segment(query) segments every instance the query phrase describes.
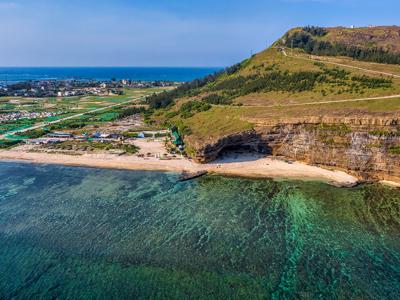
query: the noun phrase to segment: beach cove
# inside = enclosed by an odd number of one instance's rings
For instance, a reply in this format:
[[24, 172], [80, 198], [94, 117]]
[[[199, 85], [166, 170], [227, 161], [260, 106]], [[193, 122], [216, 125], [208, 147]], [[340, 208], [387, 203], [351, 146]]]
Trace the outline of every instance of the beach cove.
[[116, 169], [151, 171], [159, 171], [188, 172], [193, 173], [203, 171], [216, 174], [246, 177], [311, 180], [321, 181], [338, 186], [353, 186], [358, 183], [358, 179], [342, 171], [330, 170], [297, 162], [291, 162], [267, 156], [263, 156], [256, 154], [248, 154], [228, 156], [207, 164], [200, 164], [196, 163], [191, 160], [180, 157], [172, 159], [161, 159], [159, 153], [165, 151], [161, 142], [152, 141], [154, 142], [138, 142], [143, 156], [150, 151], [154, 152], [151, 156], [145, 157], [138, 155], [120, 156], [115, 154], [105, 153], [86, 153], [79, 155], [72, 155], [56, 153], [48, 153], [32, 152], [28, 146], [21, 146], [8, 150], [0, 150], [0, 160], [7, 160], [31, 162], [31, 163], [64, 165]]

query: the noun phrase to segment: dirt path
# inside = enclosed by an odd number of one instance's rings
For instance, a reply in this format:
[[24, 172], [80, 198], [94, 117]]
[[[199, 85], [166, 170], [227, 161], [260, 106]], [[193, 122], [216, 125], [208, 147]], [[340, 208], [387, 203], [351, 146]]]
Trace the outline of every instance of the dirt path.
[[[357, 102], [362, 101], [381, 100], [385, 100], [389, 99], [400, 98], [400, 93], [395, 95], [384, 96], [376, 97], [360, 98], [354, 99], [332, 100], [324, 101], [320, 101], [301, 103], [288, 104], [276, 105], [264, 105], [266, 106], [259, 105], [253, 106], [256, 107], [268, 108], [279, 107], [288, 107], [297, 106], [312, 105], [323, 104], [336, 103]], [[392, 74], [360, 68], [338, 63], [327, 62], [328, 63], [345, 67], [353, 68], [365, 71], [370, 72], [387, 75], [400, 78], [400, 76]], [[286, 57], [302, 59], [311, 61], [320, 62], [320, 60], [316, 60], [308, 58], [294, 56], [288, 55], [284, 49], [282, 49], [282, 52]]]
[[[258, 105], [253, 106], [255, 107], [269, 108], [278, 107], [285, 107], [298, 106], [313, 105], [322, 104], [337, 103], [356, 102], [363, 101], [380, 100], [384, 100], [391, 99], [400, 98], [400, 94], [396, 95], [385, 96], [375, 97], [366, 98], [350, 99], [338, 100], [318, 101], [312, 102], [298, 103], [288, 104], [276, 105], [278, 104], [272, 105], [264, 105], [266, 106]], [[250, 107], [252, 106], [248, 106], [246, 107]]]
[[391, 76], [396, 78], [400, 78], [400, 75], [393, 74], [391, 73], [373, 70], [359, 67], [349, 65], [340, 63], [338, 63], [327, 61], [316, 59], [309, 58], [305, 57], [290, 55], [287, 54], [285, 50], [282, 50], [282, 53], [287, 57], [301, 59], [316, 62], [322, 62], [328, 64], [354, 69], [364, 71], [364, 72], [378, 74], [387, 76]]

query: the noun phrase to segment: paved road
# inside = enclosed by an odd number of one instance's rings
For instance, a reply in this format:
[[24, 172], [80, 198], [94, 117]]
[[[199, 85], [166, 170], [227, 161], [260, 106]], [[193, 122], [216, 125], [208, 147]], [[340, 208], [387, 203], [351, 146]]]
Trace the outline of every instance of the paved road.
[[6, 133], [2, 135], [0, 135], [0, 139], [6, 139], [8, 135], [12, 134], [13, 135], [17, 133], [23, 133], [28, 131], [42, 128], [47, 126], [50, 125], [62, 122], [68, 120], [76, 118], [82, 116], [86, 114], [93, 113], [105, 110], [134, 102], [138, 101], [137, 100], [145, 98], [145, 97], [149, 95], [144, 95], [133, 99], [115, 104], [108, 106], [99, 108], [82, 113], [77, 114], [57, 120], [49, 122], [45, 122], [26, 128], [19, 130]]

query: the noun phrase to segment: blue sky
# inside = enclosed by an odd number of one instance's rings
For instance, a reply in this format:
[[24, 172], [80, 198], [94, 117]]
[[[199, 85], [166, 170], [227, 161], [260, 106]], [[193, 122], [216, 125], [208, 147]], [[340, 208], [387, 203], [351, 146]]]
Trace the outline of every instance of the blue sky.
[[96, 0], [0, 0], [0, 66], [226, 66], [242, 60], [250, 55], [251, 51], [261, 50], [278, 38], [289, 28], [306, 25], [334, 26], [341, 25], [346, 26], [389, 25], [400, 24], [400, 0], [394, 0], [265, 0], [179, 0]]

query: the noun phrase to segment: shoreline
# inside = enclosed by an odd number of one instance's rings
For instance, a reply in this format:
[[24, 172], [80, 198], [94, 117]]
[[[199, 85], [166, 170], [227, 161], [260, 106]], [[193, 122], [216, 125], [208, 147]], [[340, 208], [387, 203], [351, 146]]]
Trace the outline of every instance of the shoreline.
[[142, 158], [135, 156], [121, 156], [103, 153], [75, 155], [32, 152], [17, 149], [8, 150], [0, 150], [0, 161], [24, 162], [40, 164], [50, 164], [80, 167], [88, 167], [114, 169], [129, 170], [155, 171], [178, 172], [193, 172], [206, 171], [213, 174], [255, 178], [263, 178], [286, 179], [310, 181], [321, 181], [339, 187], [351, 187], [356, 185], [360, 182], [357, 178], [342, 171], [334, 171], [308, 165], [298, 162], [287, 162], [271, 157], [263, 157], [255, 155], [244, 155], [220, 159], [214, 162], [206, 164], [198, 164], [185, 158], [165, 160], [152, 157], [146, 158]]

